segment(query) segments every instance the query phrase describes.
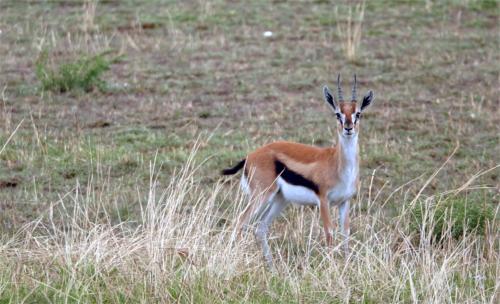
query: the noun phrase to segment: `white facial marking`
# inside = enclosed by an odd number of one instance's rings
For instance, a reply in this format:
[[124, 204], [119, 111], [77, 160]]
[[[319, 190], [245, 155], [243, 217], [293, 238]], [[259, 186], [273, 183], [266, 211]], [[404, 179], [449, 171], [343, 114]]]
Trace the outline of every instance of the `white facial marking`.
[[360, 112], [356, 112], [354, 115], [354, 122], [357, 123], [359, 122], [359, 119], [358, 114], [360, 117], [361, 113]]
[[302, 186], [298, 186], [288, 183], [280, 177], [277, 178], [277, 183], [281, 191], [284, 198], [288, 201], [301, 205], [314, 205], [319, 206], [319, 202], [320, 202], [319, 198], [314, 191]]
[[345, 123], [345, 116], [344, 114], [340, 112], [336, 112], [337, 117], [337, 121], [338, 119], [342, 125], [343, 124]]

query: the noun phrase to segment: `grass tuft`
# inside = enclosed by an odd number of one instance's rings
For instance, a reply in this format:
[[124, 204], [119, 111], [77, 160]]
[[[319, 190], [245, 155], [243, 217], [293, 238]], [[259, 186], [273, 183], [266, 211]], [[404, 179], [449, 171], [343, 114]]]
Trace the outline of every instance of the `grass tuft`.
[[[346, 57], [350, 62], [355, 60], [360, 46], [362, 35], [362, 29], [365, 13], [365, 4], [364, 0], [361, 4], [357, 4], [354, 9], [354, 13], [352, 6], [349, 6], [347, 18], [346, 22], [337, 22], [337, 31], [340, 38], [342, 47], [345, 53]], [[338, 10], [338, 6], [335, 11], [336, 18], [339, 19], [340, 18]]]
[[449, 237], [458, 240], [468, 235], [484, 235], [489, 225], [493, 223], [494, 215], [493, 207], [483, 198], [481, 199], [476, 196], [469, 197], [453, 196], [444, 199], [438, 202], [434, 205], [429, 205], [425, 202], [416, 206], [412, 211], [413, 217], [410, 225], [412, 232], [419, 234], [424, 233], [426, 229], [433, 240], [442, 241]]
[[47, 52], [43, 52], [37, 61], [36, 66], [36, 75], [41, 84], [42, 90], [48, 90], [59, 93], [62, 93], [78, 89], [87, 92], [97, 89], [104, 91], [106, 87], [106, 83], [102, 78], [102, 74], [108, 70], [112, 62], [104, 57], [104, 53], [92, 57], [84, 56], [73, 61], [61, 63], [58, 67], [51, 67], [48, 61], [48, 56]]

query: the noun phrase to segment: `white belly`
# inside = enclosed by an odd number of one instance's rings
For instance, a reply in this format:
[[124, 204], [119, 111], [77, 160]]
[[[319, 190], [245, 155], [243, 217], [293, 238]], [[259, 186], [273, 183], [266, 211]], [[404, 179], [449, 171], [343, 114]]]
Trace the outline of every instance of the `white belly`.
[[314, 191], [302, 186], [298, 186], [290, 184], [285, 181], [279, 176], [277, 180], [277, 185], [278, 185], [285, 200], [301, 205], [314, 205], [319, 206], [320, 202], [319, 198]]

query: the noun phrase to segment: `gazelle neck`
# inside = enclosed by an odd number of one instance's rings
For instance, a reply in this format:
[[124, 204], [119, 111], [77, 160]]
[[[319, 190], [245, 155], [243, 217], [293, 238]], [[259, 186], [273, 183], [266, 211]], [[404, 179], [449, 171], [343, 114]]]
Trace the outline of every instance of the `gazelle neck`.
[[358, 164], [358, 156], [359, 152], [358, 143], [358, 134], [354, 134], [353, 136], [349, 137], [345, 137], [340, 134], [338, 136], [338, 158], [337, 160], [339, 164], [338, 168], [341, 172], [345, 170], [349, 171], [353, 170], [355, 172], [351, 172], [357, 174]]
[[344, 202], [352, 197], [356, 193], [359, 169], [358, 160], [358, 140], [357, 135], [350, 137], [345, 137], [339, 134], [338, 139], [338, 143], [336, 147], [335, 160], [333, 175], [335, 182], [332, 188], [330, 188], [327, 195], [329, 202], [335, 204]]

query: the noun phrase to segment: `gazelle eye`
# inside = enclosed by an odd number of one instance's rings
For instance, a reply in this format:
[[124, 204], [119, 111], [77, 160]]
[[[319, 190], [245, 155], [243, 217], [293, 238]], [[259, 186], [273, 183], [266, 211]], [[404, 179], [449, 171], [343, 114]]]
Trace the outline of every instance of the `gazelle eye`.
[[339, 121], [342, 122], [342, 121], [340, 113], [336, 113], [336, 116]]
[[357, 112], [355, 118], [356, 116], [356, 120], [360, 119], [361, 115], [361, 113], [359, 112]]

